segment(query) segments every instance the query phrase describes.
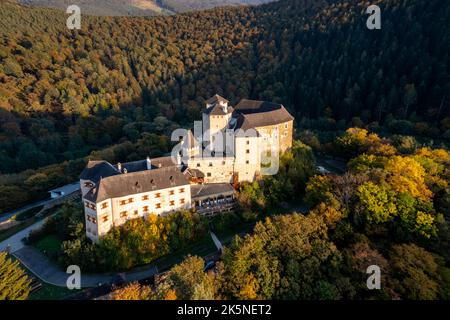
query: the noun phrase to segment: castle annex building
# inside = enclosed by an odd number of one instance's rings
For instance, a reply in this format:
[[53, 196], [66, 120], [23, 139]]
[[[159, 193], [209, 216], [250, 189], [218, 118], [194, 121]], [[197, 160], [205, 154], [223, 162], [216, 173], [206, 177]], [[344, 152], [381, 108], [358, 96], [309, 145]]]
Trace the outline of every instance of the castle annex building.
[[264, 172], [268, 166], [274, 168], [280, 154], [292, 147], [293, 127], [293, 118], [283, 105], [264, 101], [242, 100], [233, 108], [224, 97], [216, 95], [206, 101], [206, 107], [203, 112], [200, 130], [186, 130], [180, 137], [177, 152], [169, 156], [113, 165], [106, 161], [90, 161], [79, 177], [85, 212], [87, 237], [96, 242], [113, 227], [122, 225], [128, 220], [153, 214], [162, 215], [178, 210], [195, 208], [200, 214], [223, 211], [231, 208], [234, 201], [234, 184], [245, 181], [254, 181], [258, 176], [271, 173]]

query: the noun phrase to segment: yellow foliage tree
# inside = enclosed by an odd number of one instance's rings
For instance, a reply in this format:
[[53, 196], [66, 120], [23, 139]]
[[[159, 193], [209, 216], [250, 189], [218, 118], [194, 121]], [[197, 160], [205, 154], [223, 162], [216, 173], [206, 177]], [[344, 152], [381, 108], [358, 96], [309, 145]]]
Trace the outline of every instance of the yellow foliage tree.
[[386, 164], [385, 169], [390, 174], [387, 181], [393, 190], [400, 193], [407, 192], [416, 197], [426, 201], [429, 201], [432, 196], [432, 192], [428, 188], [425, 183], [425, 170], [418, 162], [411, 157], [394, 156], [390, 158]]
[[148, 300], [150, 296], [151, 291], [150, 287], [146, 286], [141, 286], [138, 282], [134, 282], [130, 284], [113, 292], [113, 300]]

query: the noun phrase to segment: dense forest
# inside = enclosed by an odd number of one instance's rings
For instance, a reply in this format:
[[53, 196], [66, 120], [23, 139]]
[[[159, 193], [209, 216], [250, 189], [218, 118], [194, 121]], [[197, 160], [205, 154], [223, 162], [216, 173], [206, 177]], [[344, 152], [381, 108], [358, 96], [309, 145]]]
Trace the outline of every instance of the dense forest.
[[76, 5], [80, 7], [82, 14], [90, 15], [109, 16], [150, 16], [166, 14], [171, 14], [172, 12], [163, 8], [154, 1], [150, 0], [98, 0], [94, 1], [90, 0], [76, 0], [72, 1], [60, 0], [17, 0], [20, 4], [35, 6], [53, 8], [66, 11], [67, 7], [70, 5]]
[[[449, 237], [450, 218], [449, 175], [450, 154], [442, 149], [421, 148], [400, 152], [391, 140], [382, 138], [364, 129], [351, 128], [332, 142], [337, 152], [350, 158], [348, 171], [340, 175], [301, 175], [309, 171], [306, 162], [301, 162], [305, 152], [283, 158], [282, 169], [290, 171], [272, 179], [288, 187], [293, 181], [307, 184], [284, 189], [273, 188], [273, 182], [256, 183], [240, 192], [240, 199], [254, 199], [256, 206], [251, 209], [259, 221], [252, 232], [243, 237], [236, 236], [230, 245], [225, 247], [223, 255], [213, 271], [204, 272], [204, 260], [199, 257], [188, 257], [165, 274], [154, 289], [134, 283], [118, 290], [113, 295], [114, 299], [136, 300], [151, 299], [185, 300], [210, 299], [268, 300], [273, 299], [330, 300], [342, 299], [347, 300], [429, 300], [450, 298]], [[269, 203], [289, 199], [304, 193], [304, 200], [311, 204], [311, 210], [306, 214], [279, 214]], [[367, 267], [377, 265], [381, 272], [380, 290], [369, 290], [367, 286]], [[306, 151], [300, 144], [293, 149]], [[270, 196], [267, 190], [275, 190]], [[262, 190], [262, 195], [253, 196]]]
[[[272, 0], [182, 0], [98, 0], [94, 1], [90, 0], [71, 0], [70, 4], [80, 6], [83, 14], [106, 16], [145, 16], [164, 15], [190, 11], [214, 8], [219, 6], [240, 5], [255, 5], [274, 1]], [[68, 0], [18, 0], [20, 3], [29, 5], [63, 9], [65, 10], [69, 4]]]
[[[90, 243], [84, 231], [82, 204], [64, 206], [39, 230], [30, 234], [29, 241], [35, 244], [49, 236], [60, 239], [60, 247], [45, 254], [65, 266], [75, 264], [84, 270], [95, 271], [127, 270], [131, 267], [154, 262], [163, 255], [171, 254], [200, 240], [209, 226], [223, 239], [222, 231], [239, 230], [250, 222], [255, 228], [244, 236], [237, 236], [227, 245], [213, 272], [204, 272], [205, 261], [199, 257], [189, 257], [160, 277], [154, 289], [134, 284], [116, 292], [116, 299], [234, 299], [245, 300], [286, 299], [319, 300], [350, 299], [429, 300], [450, 298], [450, 154], [447, 150], [422, 147], [406, 149], [395, 140], [387, 139], [361, 128], [350, 128], [332, 142], [335, 152], [348, 160], [348, 170], [341, 174], [317, 174], [311, 148], [295, 140], [293, 148], [281, 157], [279, 173], [274, 176], [267, 176], [252, 183], [242, 184], [237, 192], [238, 205], [235, 211], [206, 219], [193, 212], [179, 212], [163, 217], [152, 216], [147, 219], [134, 219], [119, 227], [114, 228], [96, 244]], [[377, 265], [381, 272], [381, 290], [369, 290], [367, 286], [367, 267]], [[302, 197], [310, 205], [307, 214], [296, 213], [295, 200], [300, 201]]]
[[[186, 126], [199, 118], [204, 100], [217, 92], [235, 103], [242, 98], [262, 99], [283, 103], [296, 118], [298, 129], [313, 127], [323, 130], [342, 130], [352, 124], [395, 133], [420, 136], [441, 141], [450, 139], [448, 56], [450, 36], [446, 24], [450, 6], [446, 1], [402, 0], [378, 1], [382, 14], [382, 30], [366, 29], [366, 3], [362, 1], [312, 1], [284, 0], [256, 7], [228, 7], [161, 17], [143, 18], [115, 17], [83, 17], [82, 30], [72, 31], [65, 27], [67, 15], [57, 10], [32, 8], [1, 0], [0, 27], [0, 171], [0, 188], [8, 188], [10, 194], [18, 193], [16, 188], [29, 191], [23, 182], [37, 173], [32, 170], [51, 164], [66, 162], [79, 166], [92, 151], [125, 144], [135, 146], [149, 131], [161, 139], [178, 126]], [[133, 160], [140, 153], [131, 148], [130, 153], [113, 160]], [[56, 185], [47, 181], [46, 186]]]

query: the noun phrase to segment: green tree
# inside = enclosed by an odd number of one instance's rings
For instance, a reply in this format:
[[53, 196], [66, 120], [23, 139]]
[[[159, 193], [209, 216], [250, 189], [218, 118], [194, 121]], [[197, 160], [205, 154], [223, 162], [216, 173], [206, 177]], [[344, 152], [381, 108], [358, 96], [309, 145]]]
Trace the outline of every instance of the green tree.
[[213, 274], [205, 273], [204, 270], [204, 261], [202, 258], [195, 256], [188, 256], [185, 260], [171, 269], [168, 273], [162, 284], [157, 287], [157, 297], [164, 299], [169, 296], [174, 294], [178, 300], [212, 300], [216, 298], [216, 293], [217, 289]]
[[359, 200], [363, 207], [366, 214], [366, 218], [368, 222], [372, 223], [383, 223], [392, 220], [397, 213], [397, 209], [395, 203], [394, 193], [385, 186], [377, 185], [370, 181], [358, 187], [357, 191], [357, 195]]
[[438, 298], [440, 278], [438, 271], [439, 266], [432, 254], [414, 244], [403, 244], [393, 246], [389, 256], [392, 269], [392, 288], [398, 292], [404, 299], [425, 300], [430, 300]]

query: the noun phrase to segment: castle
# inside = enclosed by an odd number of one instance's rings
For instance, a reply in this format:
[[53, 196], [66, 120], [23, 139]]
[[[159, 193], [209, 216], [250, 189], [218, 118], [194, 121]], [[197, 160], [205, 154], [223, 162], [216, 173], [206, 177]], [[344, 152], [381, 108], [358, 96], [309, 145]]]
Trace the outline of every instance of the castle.
[[293, 127], [293, 118], [282, 104], [242, 99], [235, 107], [230, 106], [228, 100], [216, 94], [206, 101], [206, 107], [202, 114], [202, 121], [194, 124], [194, 131], [181, 129], [173, 134], [179, 142], [170, 156], [113, 165], [105, 161], [90, 161], [79, 177], [85, 213], [87, 237], [96, 242], [113, 227], [121, 225], [128, 220], [153, 214], [162, 215], [178, 210], [195, 208], [201, 214], [229, 207], [234, 198], [234, 184], [245, 181], [254, 181], [258, 176], [266, 174], [275, 174], [278, 168], [278, 155], [292, 147]]

